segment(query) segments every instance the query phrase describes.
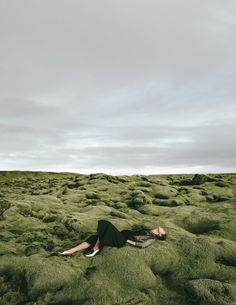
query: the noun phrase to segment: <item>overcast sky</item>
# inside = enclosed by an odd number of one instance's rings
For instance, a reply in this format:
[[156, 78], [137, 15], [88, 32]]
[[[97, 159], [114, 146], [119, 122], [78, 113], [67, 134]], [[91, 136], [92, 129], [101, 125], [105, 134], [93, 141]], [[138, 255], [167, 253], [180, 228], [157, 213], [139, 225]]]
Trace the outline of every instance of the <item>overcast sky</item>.
[[236, 172], [236, 0], [93, 0], [0, 0], [0, 170], [30, 170], [63, 171], [86, 173], [104, 172], [111, 174], [135, 174]]

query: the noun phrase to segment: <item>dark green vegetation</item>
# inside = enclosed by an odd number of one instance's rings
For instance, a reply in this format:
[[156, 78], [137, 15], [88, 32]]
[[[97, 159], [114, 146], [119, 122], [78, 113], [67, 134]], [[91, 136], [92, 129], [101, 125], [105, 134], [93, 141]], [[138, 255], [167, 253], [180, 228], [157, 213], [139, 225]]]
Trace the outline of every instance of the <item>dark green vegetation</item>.
[[[102, 174], [85, 175], [64, 173], [0, 172], [0, 304], [9, 305], [94, 305], [155, 305], [231, 305], [236, 304], [236, 218], [235, 207], [236, 175], [230, 174], [205, 176], [201, 175], [145, 176], [139, 175], [118, 177]], [[81, 252], [71, 257], [57, 257], [57, 252], [67, 249], [78, 244], [91, 233], [95, 232], [98, 218], [110, 220], [119, 229], [137, 228], [141, 225], [148, 227], [164, 226], [168, 235], [167, 241], [158, 241], [148, 248], [140, 249], [127, 246], [122, 248], [105, 248], [101, 254], [92, 258], [86, 258]]]

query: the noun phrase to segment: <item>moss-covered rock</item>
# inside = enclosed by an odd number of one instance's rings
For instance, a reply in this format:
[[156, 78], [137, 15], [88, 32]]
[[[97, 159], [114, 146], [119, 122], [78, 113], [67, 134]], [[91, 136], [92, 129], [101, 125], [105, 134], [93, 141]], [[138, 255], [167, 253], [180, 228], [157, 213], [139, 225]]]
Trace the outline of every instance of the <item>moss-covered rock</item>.
[[11, 203], [3, 198], [0, 198], [0, 220], [4, 218], [3, 215], [3, 213], [11, 207]]
[[147, 188], [151, 187], [152, 184], [150, 182], [146, 181], [142, 181], [138, 184], [142, 187], [149, 187]]
[[210, 232], [215, 230], [219, 230], [220, 226], [219, 223], [220, 225], [219, 221], [213, 218], [209, 217], [202, 217], [192, 218], [188, 217], [188, 218], [183, 219], [183, 224], [186, 229], [190, 232], [196, 234], [202, 234]]
[[219, 181], [215, 183], [216, 186], [221, 187], [229, 187], [230, 186], [229, 183], [228, 183], [224, 181]]
[[41, 248], [42, 247], [38, 244], [33, 244], [29, 245], [26, 247], [24, 252], [26, 256], [30, 256], [39, 252]]
[[234, 305], [236, 300], [234, 290], [232, 286], [226, 283], [221, 283], [220, 281], [209, 279], [195, 279], [197, 280], [192, 280], [188, 282], [186, 286], [186, 290], [188, 295], [188, 301], [190, 305], [199, 305], [197, 304], [206, 305]]
[[206, 175], [200, 174], [196, 174], [192, 179], [191, 184], [194, 185], [200, 185], [205, 183], [206, 182], [212, 182], [216, 180]]
[[111, 211], [110, 215], [115, 217], [127, 219], [128, 217], [128, 215], [124, 213], [119, 211], [114, 210], [112, 211]]
[[29, 216], [33, 215], [32, 214], [32, 208], [30, 204], [22, 202], [18, 203], [16, 205], [18, 209], [20, 214], [26, 217]]
[[153, 205], [146, 205], [139, 207], [138, 210], [140, 213], [154, 216], [159, 216], [161, 213], [160, 209], [157, 207]]
[[154, 194], [154, 197], [158, 199], [169, 199], [169, 197], [170, 195], [166, 193], [160, 192], [158, 192]]
[[89, 192], [87, 193], [86, 194], [86, 198], [89, 199], [93, 199], [97, 200], [101, 198], [99, 194], [95, 192]]
[[118, 209], [122, 208], [126, 208], [127, 206], [127, 204], [123, 202], [118, 202], [120, 201], [116, 202], [113, 206]]
[[158, 205], [163, 206], [174, 207], [182, 205], [184, 205], [184, 201], [179, 199], [158, 199], [154, 198], [152, 201], [152, 203]]
[[212, 182], [216, 181], [216, 178], [211, 177], [207, 175], [199, 174], [195, 174], [192, 179], [185, 179], [187, 178], [182, 179], [179, 181], [179, 185], [201, 185], [207, 182]]
[[56, 224], [58, 225], [54, 225], [51, 229], [50, 228], [51, 234], [58, 236], [60, 239], [64, 239], [68, 237], [69, 232], [67, 228], [64, 225], [60, 224]]
[[57, 218], [57, 215], [53, 214], [48, 214], [46, 213], [43, 218], [43, 220], [42, 218], [43, 222], [49, 223], [50, 222], [55, 222]]
[[147, 195], [141, 191], [134, 191], [130, 194], [130, 198], [129, 205], [131, 207], [138, 208], [147, 204], [151, 204], [152, 202], [151, 198]]

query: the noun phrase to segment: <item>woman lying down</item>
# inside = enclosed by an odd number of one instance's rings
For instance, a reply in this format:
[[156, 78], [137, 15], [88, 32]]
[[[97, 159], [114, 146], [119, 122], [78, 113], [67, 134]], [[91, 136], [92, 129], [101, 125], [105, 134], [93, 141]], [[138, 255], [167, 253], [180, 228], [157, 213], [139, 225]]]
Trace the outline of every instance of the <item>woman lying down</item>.
[[105, 246], [117, 247], [119, 248], [128, 245], [136, 247], [143, 248], [147, 247], [153, 243], [157, 240], [165, 240], [167, 236], [165, 231], [162, 227], [157, 227], [153, 229], [129, 230], [125, 230], [119, 231], [113, 224], [106, 220], [98, 220], [97, 230], [96, 234], [90, 236], [83, 242], [75, 247], [70, 249], [63, 252], [59, 252], [58, 255], [63, 256], [70, 256], [77, 252], [87, 249], [89, 251], [84, 256], [92, 257], [100, 253]]

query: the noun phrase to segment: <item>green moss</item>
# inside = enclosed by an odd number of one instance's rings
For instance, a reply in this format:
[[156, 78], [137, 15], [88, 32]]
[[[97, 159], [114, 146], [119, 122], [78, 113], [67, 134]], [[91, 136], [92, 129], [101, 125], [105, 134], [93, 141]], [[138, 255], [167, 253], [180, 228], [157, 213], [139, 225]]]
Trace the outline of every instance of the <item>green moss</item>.
[[[108, 304], [151, 305], [155, 304], [174, 305], [235, 304], [236, 232], [235, 211], [236, 175], [209, 175], [205, 176], [181, 175], [146, 176], [142, 175], [123, 176], [117, 177], [100, 173], [89, 175], [62, 173], [0, 172], [0, 212], [2, 216], [0, 224], [0, 304], [21, 305], [78, 305]], [[87, 258], [80, 252], [71, 257], [58, 257], [57, 252], [76, 246], [90, 235], [95, 233], [98, 219], [109, 219], [119, 230], [147, 228], [162, 226], [167, 230], [167, 241], [157, 241], [148, 248], [142, 249], [127, 246], [120, 248], [105, 247], [101, 253], [93, 258]], [[183, 181], [189, 182], [182, 186]]]
[[151, 198], [147, 195], [141, 191], [134, 191], [130, 194], [130, 198], [129, 205], [131, 207], [138, 208], [147, 204], [151, 204], [152, 202]]
[[154, 196], [155, 198], [162, 199], [169, 199], [169, 194], [164, 194], [166, 193], [157, 192], [159, 193], [155, 193]]
[[40, 252], [41, 246], [38, 242], [37, 244], [32, 244], [26, 247], [25, 250], [25, 254], [26, 256], [30, 256], [39, 252]]
[[122, 208], [126, 208], [127, 207], [126, 203], [123, 202], [119, 202], [119, 201], [115, 203], [114, 206], [114, 207], [118, 209]]
[[112, 210], [110, 214], [112, 214], [110, 215], [115, 217], [127, 219], [128, 217], [129, 216], [124, 213], [119, 211], [113, 210], [113, 212]]
[[219, 228], [219, 221], [208, 217], [197, 218], [187, 218], [183, 220], [183, 223], [186, 229], [192, 233], [197, 234], [202, 234], [207, 233], [214, 230], [218, 230]]
[[142, 187], [151, 187], [152, 184], [150, 182], [146, 181], [141, 181], [139, 185]]
[[[156, 283], [156, 280], [155, 276], [151, 270], [139, 256], [141, 252], [137, 253], [137, 249], [129, 247], [124, 249], [107, 249], [103, 252], [106, 257], [102, 266], [98, 269], [100, 274], [104, 274], [110, 279], [120, 283], [125, 283], [126, 287], [129, 288], [143, 289], [146, 288], [154, 287]], [[124, 266], [121, 273], [117, 271], [120, 270], [120, 266]], [[108, 250], [110, 251], [108, 255]]]
[[228, 183], [224, 181], [219, 181], [215, 183], [216, 186], [221, 187], [229, 187], [230, 186], [229, 183]]
[[64, 239], [68, 236], [69, 232], [67, 228], [63, 225], [62, 224], [58, 224], [56, 225], [55, 225], [50, 229], [51, 233], [52, 234], [57, 236], [62, 239]]
[[8, 209], [11, 207], [11, 203], [5, 199], [4, 198], [0, 198], [0, 216]]
[[151, 205], [145, 205], [141, 207], [138, 210], [140, 213], [149, 215], [158, 216], [160, 215], [161, 211], [158, 207]]
[[200, 279], [196, 280], [190, 280], [186, 286], [187, 293], [189, 297], [189, 304], [195, 305], [199, 304], [206, 305], [212, 304], [213, 305], [224, 305], [235, 304], [236, 298], [235, 300], [235, 295], [232, 286], [226, 283], [221, 283], [220, 281], [208, 279]]
[[183, 200], [177, 199], [155, 199], [157, 198], [153, 199], [152, 203], [157, 205], [170, 207], [174, 207], [179, 206], [184, 204]]
[[90, 192], [86, 193], [86, 198], [89, 199], [96, 199], [94, 200], [100, 199], [100, 197], [98, 193], [94, 192]]

